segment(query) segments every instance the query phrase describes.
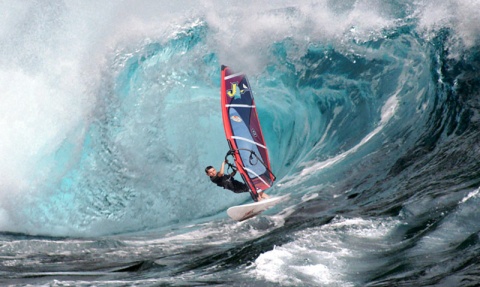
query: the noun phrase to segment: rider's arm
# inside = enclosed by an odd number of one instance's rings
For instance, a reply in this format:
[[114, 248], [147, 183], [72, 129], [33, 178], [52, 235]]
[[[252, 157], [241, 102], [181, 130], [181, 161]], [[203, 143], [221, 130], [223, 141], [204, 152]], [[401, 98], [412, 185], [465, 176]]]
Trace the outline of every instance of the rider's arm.
[[225, 161], [223, 162], [222, 162], [220, 170], [217, 174], [217, 176], [223, 176], [224, 174]]

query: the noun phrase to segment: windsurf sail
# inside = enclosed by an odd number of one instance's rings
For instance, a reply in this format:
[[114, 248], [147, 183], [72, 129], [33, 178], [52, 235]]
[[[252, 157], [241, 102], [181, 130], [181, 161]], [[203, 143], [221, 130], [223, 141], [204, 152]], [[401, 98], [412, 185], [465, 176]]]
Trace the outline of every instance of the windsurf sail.
[[271, 187], [275, 179], [274, 175], [271, 171], [267, 147], [263, 136], [252, 92], [246, 76], [241, 73], [235, 73], [228, 67], [222, 65], [221, 80], [221, 98], [222, 116], [226, 136], [230, 149], [230, 153], [234, 156], [236, 168], [249, 188], [253, 199], [257, 201], [258, 191], [263, 191]]

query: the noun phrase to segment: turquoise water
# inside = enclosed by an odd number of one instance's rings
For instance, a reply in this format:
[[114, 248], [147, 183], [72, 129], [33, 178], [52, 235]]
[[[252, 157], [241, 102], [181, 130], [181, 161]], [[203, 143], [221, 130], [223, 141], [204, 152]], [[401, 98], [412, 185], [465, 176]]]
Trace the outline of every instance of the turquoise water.
[[[219, 1], [171, 3], [148, 1], [102, 2], [2, 3], [2, 11], [8, 11], [0, 26], [2, 111], [0, 231], [1, 283], [14, 285], [107, 286], [195, 285], [252, 286], [474, 286], [478, 280], [478, 228], [476, 208], [480, 183], [478, 153], [479, 25], [475, 13], [480, 7], [475, 1], [437, 3], [433, 1], [351, 1], [339, 3], [331, 1], [260, 3], [250, 1], [240, 4]], [[278, 183], [267, 192], [272, 196], [290, 193], [290, 200], [243, 224], [230, 221], [225, 212], [229, 206], [250, 202], [250, 196], [231, 193], [213, 186], [202, 170], [208, 165], [219, 166], [228, 148], [221, 121], [220, 100], [220, 66], [224, 64], [248, 74]]]

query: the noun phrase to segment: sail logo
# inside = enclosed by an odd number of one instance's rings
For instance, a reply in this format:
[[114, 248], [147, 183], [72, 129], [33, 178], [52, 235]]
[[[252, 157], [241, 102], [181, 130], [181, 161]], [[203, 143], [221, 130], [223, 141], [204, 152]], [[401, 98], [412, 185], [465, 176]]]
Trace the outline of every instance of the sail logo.
[[237, 82], [233, 82], [232, 84], [231, 82], [231, 89], [227, 90], [227, 95], [231, 98], [233, 98], [240, 99], [242, 94], [243, 94], [249, 90], [248, 86], [245, 84], [244, 83], [242, 88], [239, 88], [238, 84]]
[[239, 116], [235, 115], [231, 116], [231, 119], [236, 122], [240, 122], [238, 123], [242, 122], [242, 120]]
[[[236, 96], [237, 92], [237, 88], [238, 84], [236, 83], [231, 83], [231, 89], [229, 90], [227, 90], [227, 94], [230, 98], [234, 98]], [[242, 95], [238, 95], [239, 99], [241, 96]]]
[[257, 134], [255, 129], [253, 128], [251, 128], [251, 132], [254, 137], [257, 137]]

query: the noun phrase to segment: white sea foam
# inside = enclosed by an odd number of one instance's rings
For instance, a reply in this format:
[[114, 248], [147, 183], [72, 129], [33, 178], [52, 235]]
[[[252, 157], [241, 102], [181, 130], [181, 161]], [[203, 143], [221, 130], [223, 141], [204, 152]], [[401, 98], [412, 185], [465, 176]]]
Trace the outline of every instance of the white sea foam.
[[252, 275], [277, 284], [295, 285], [299, 284], [309, 286], [319, 285], [324, 286], [357, 286], [358, 282], [352, 281], [352, 277], [360, 276], [356, 273], [364, 268], [363, 260], [384, 249], [388, 249], [388, 234], [400, 223], [396, 220], [368, 220], [357, 218], [348, 219], [339, 217], [329, 224], [319, 227], [303, 230], [292, 235], [296, 239], [291, 242], [281, 246], [277, 246], [271, 251], [261, 254], [255, 262], [255, 268], [252, 272]]
[[480, 188], [477, 189], [472, 191], [468, 193], [468, 195], [463, 198], [460, 202], [460, 203], [464, 203], [471, 199], [472, 198], [477, 197], [478, 193], [479, 195], [480, 189]]
[[447, 28], [452, 29], [450, 48], [452, 48], [450, 56], [457, 57], [463, 49], [468, 49], [480, 43], [480, 21], [478, 21], [478, 11], [480, 11], [480, 2], [475, 0], [456, 1], [452, 0], [439, 1], [431, 0], [425, 0], [417, 2], [417, 12], [419, 15], [419, 30], [424, 31], [426, 37], [431, 37], [435, 36], [436, 32], [443, 28]]

